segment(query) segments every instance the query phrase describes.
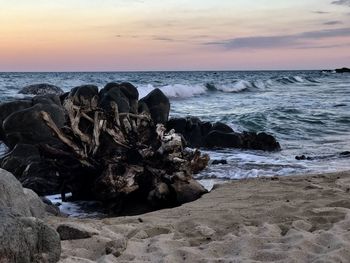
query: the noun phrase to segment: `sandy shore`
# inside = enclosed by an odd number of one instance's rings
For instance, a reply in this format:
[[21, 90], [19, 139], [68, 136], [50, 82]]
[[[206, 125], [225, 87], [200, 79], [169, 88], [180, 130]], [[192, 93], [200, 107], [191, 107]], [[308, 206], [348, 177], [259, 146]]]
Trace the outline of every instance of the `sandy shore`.
[[111, 218], [102, 220], [86, 220], [68, 219], [52, 217], [48, 218], [49, 223], [55, 227], [63, 223], [77, 224], [94, 235], [86, 239], [62, 241], [62, 250], [61, 262], [128, 262], [132, 261], [147, 262], [350, 262], [350, 171], [332, 174], [252, 179], [237, 181], [218, 186], [211, 192], [194, 202], [176, 208], [163, 210], [132, 217]]

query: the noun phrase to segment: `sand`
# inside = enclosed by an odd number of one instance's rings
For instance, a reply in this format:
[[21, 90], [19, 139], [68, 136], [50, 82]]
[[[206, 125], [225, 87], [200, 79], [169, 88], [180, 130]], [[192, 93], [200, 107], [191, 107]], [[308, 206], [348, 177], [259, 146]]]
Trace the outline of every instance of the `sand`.
[[137, 216], [90, 220], [50, 217], [47, 222], [56, 227], [62, 223], [80, 224], [94, 233], [92, 237], [86, 239], [62, 241], [62, 250], [61, 263], [74, 262], [234, 262], [350, 262], [350, 171], [341, 173], [286, 177], [261, 178], [236, 181], [217, 186], [208, 194], [196, 201], [176, 208], [163, 210]]

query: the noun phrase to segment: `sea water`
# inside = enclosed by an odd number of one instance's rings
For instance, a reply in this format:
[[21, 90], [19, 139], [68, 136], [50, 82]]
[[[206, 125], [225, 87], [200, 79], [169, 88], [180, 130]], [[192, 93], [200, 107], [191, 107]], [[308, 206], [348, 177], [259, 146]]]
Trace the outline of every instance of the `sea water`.
[[[226, 123], [238, 132], [244, 131], [265, 132], [274, 135], [280, 143], [282, 150], [277, 152], [270, 152], [234, 149], [227, 149], [204, 151], [208, 153], [212, 159], [226, 159], [228, 164], [220, 165], [213, 165], [198, 175], [199, 179], [207, 180], [228, 179], [238, 179], [252, 177], [277, 175], [282, 176], [294, 174], [341, 171], [350, 169], [350, 158], [346, 156], [338, 156], [340, 152], [350, 151], [350, 74], [343, 74], [325, 73], [318, 71], [256, 71], [252, 72], [218, 71], [208, 72], [123, 72], [79, 73], [0, 73], [0, 102], [26, 97], [17, 92], [23, 87], [30, 84], [43, 83], [49, 83], [60, 87], [67, 91], [76, 86], [84, 84], [94, 84], [101, 88], [109, 82], [129, 81], [136, 86], [142, 98], [155, 88], [159, 88], [171, 99], [171, 117], [196, 116], [205, 121], [215, 122], [220, 121]], [[296, 160], [295, 155], [313, 156], [312, 160]]]

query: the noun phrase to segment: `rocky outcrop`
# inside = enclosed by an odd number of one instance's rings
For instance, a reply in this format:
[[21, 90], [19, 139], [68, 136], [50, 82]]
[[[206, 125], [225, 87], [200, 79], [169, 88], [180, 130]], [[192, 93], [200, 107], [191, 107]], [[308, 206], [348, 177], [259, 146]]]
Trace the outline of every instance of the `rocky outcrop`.
[[64, 93], [64, 91], [60, 88], [54, 85], [49, 84], [45, 83], [41, 83], [43, 84], [35, 84], [27, 86], [23, 88], [18, 92], [21, 94], [39, 95], [43, 95], [50, 94], [60, 95]]
[[41, 220], [45, 215], [45, 205], [37, 195], [32, 191], [28, 189], [23, 189], [21, 185], [12, 174], [0, 168], [0, 247], [0, 262], [17, 263], [26, 263], [57, 262], [60, 256], [61, 248], [59, 236], [55, 230], [47, 225]]
[[166, 125], [168, 130], [174, 129], [177, 132], [182, 134], [187, 142], [188, 146], [193, 147], [218, 148], [233, 148], [248, 149], [270, 151], [280, 150], [280, 145], [273, 136], [265, 133], [244, 132], [242, 133], [234, 132], [232, 128], [225, 124], [218, 122], [214, 123], [206, 122], [202, 122], [198, 117], [188, 117], [186, 118], [174, 118], [169, 120]]
[[350, 73], [350, 68], [342, 67], [344, 68], [335, 69], [335, 72], [338, 73]]
[[168, 98], [159, 90], [155, 90], [139, 101], [137, 88], [129, 83], [114, 83], [108, 83], [99, 93], [96, 85], [84, 85], [73, 88], [70, 92], [59, 97], [51, 94], [33, 97], [30, 107], [13, 112], [3, 120], [3, 127], [5, 142], [11, 150], [2, 160], [1, 165], [16, 175], [23, 185], [42, 195], [61, 193], [64, 201], [66, 192], [71, 192], [73, 199], [85, 200], [90, 199], [102, 201], [110, 212], [119, 214], [133, 204], [141, 205], [148, 209], [176, 206], [200, 197], [206, 190], [196, 181], [192, 179], [192, 175], [204, 169], [208, 163], [209, 157], [198, 152], [185, 149], [181, 136], [173, 131], [167, 132], [163, 124], [168, 120], [170, 105]]

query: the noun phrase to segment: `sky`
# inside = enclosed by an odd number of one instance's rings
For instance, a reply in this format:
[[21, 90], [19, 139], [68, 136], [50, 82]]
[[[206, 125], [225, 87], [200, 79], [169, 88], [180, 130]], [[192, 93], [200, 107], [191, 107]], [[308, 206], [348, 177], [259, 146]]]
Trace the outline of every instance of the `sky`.
[[346, 66], [350, 67], [350, 0], [182, 0], [18, 0], [14, 1], [0, 0], [0, 71], [142, 71], [165, 70], [250, 70], [289, 69], [322, 69]]

